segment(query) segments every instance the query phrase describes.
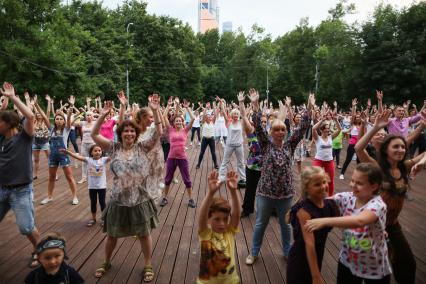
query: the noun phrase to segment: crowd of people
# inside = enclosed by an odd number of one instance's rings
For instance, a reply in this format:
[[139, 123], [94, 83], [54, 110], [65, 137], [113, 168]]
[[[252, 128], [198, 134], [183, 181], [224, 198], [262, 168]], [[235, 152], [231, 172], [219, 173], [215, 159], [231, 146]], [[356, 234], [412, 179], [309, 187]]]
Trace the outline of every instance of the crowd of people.
[[[29, 265], [34, 270], [24, 279], [26, 283], [84, 283], [76, 270], [66, 264], [66, 240], [60, 233], [50, 232], [41, 237], [34, 220], [33, 181], [40, 177], [40, 151], [47, 157], [49, 170], [47, 196], [40, 203], [46, 206], [55, 200], [53, 195], [58, 167], [62, 168], [72, 194], [71, 205], [78, 205], [77, 184], [87, 183], [91, 217], [86, 224], [90, 228], [99, 222], [106, 234], [105, 255], [94, 274], [99, 279], [113, 266], [111, 260], [118, 238], [135, 237], [139, 239], [144, 257], [143, 282], [151, 282], [155, 277], [152, 261], [152, 231], [159, 225], [158, 206], [167, 207], [171, 183], [176, 182], [175, 173], [179, 169], [188, 197], [188, 208], [197, 208], [197, 201], [193, 198], [189, 159], [186, 153], [189, 147], [200, 153], [194, 171], [200, 170], [206, 150], [210, 150], [214, 168], [208, 177], [208, 191], [199, 205], [198, 230], [201, 256], [197, 283], [240, 283], [235, 261], [235, 239], [241, 219], [255, 213], [255, 223], [250, 252], [244, 263], [255, 266], [271, 216], [277, 215], [281, 232], [283, 258], [287, 261], [287, 283], [324, 283], [321, 270], [327, 236], [333, 227], [342, 228], [342, 242], [337, 270], [337, 283], [390, 283], [392, 274], [398, 283], [415, 283], [416, 261], [398, 220], [403, 204], [411, 199], [409, 182], [426, 166], [426, 100], [420, 111], [409, 101], [400, 106], [383, 104], [383, 92], [376, 92], [377, 105], [369, 99], [365, 107], [353, 98], [350, 111], [346, 112], [335, 103], [318, 105], [312, 93], [303, 105], [292, 105], [291, 97], [279, 102], [276, 109], [269, 102], [260, 100], [259, 93], [254, 89], [237, 94], [238, 105], [218, 97], [214, 101], [196, 104], [170, 97], [163, 106], [157, 93], [148, 97], [148, 106], [130, 105], [122, 91], [117, 96], [118, 108], [110, 101], [86, 99], [84, 105], [78, 105], [76, 97], [70, 95], [65, 104], [61, 101], [56, 110], [54, 100], [47, 94], [44, 102], [36, 95], [24, 94], [25, 102], [21, 100], [10, 83], [4, 83], [1, 90], [0, 119], [0, 222], [12, 208], [20, 233], [28, 238], [34, 248]], [[335, 171], [340, 170], [339, 179], [346, 179], [345, 173], [350, 163], [356, 160], [357, 164], [350, 178], [349, 187], [335, 194]], [[223, 184], [229, 192], [230, 201], [214, 195]], [[79, 166], [81, 161], [81, 179], [76, 183], [73, 173]], [[235, 171], [228, 168], [233, 154], [236, 161]], [[341, 150], [346, 148], [346, 157], [341, 167], [340, 160]], [[223, 158], [218, 162], [217, 147], [223, 147]], [[313, 160], [304, 167], [301, 162], [311, 156]], [[245, 187], [243, 202], [237, 191]], [[295, 170], [300, 176], [300, 187], [294, 175]], [[74, 152], [68, 148], [69, 141], [73, 146]], [[97, 214], [98, 203], [102, 215]], [[81, 139], [80, 148], [76, 137]], [[216, 256], [220, 261], [211, 261]]]

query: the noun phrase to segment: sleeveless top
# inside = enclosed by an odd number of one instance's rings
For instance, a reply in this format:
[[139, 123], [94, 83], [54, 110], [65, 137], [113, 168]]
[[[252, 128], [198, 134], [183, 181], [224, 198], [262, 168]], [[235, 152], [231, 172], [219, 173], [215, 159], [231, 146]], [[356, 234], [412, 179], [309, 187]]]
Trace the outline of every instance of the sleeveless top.
[[326, 141], [324, 141], [322, 137], [318, 135], [318, 139], [315, 142], [316, 148], [316, 152], [315, 159], [322, 161], [331, 161], [333, 160], [332, 151], [332, 139], [330, 134], [326, 139]]

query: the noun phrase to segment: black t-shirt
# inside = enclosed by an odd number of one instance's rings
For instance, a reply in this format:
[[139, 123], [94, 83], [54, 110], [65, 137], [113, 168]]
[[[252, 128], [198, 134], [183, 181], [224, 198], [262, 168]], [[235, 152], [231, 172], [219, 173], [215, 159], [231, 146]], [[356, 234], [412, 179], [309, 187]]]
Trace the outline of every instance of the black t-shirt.
[[80, 276], [78, 272], [74, 270], [74, 269], [63, 262], [59, 271], [54, 275], [50, 275], [46, 273], [43, 267], [38, 268], [29, 273], [24, 282], [27, 284], [79, 284], [84, 283], [84, 279]]
[[23, 184], [32, 182], [32, 147], [33, 137], [28, 135], [23, 129], [19, 133], [8, 139], [0, 135], [0, 185], [12, 185]]

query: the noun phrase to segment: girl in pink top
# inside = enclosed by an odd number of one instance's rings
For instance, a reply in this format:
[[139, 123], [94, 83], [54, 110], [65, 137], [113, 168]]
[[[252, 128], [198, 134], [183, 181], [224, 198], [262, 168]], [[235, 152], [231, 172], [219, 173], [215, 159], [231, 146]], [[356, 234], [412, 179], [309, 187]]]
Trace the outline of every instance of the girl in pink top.
[[107, 115], [107, 116], [104, 123], [101, 125], [100, 134], [104, 137], [111, 141], [115, 140], [114, 139], [114, 133], [113, 129], [116, 123], [116, 120], [113, 118], [111, 113]]
[[173, 126], [171, 126], [167, 117], [169, 111], [171, 106], [170, 100], [164, 114], [166, 130], [169, 134], [170, 146], [170, 151], [166, 163], [166, 168], [165, 187], [163, 193], [163, 197], [160, 203], [160, 206], [165, 206], [168, 202], [167, 197], [169, 190], [176, 168], [179, 167], [181, 175], [186, 187], [189, 199], [188, 206], [192, 208], [196, 207], [195, 203], [191, 196], [192, 192], [192, 185], [189, 172], [189, 165], [185, 149], [186, 140], [195, 118], [189, 108], [189, 103], [185, 101], [183, 105], [190, 115], [191, 120], [188, 125], [184, 128], [184, 120], [179, 103], [179, 99], [175, 98], [175, 106], [176, 114], [173, 120]]

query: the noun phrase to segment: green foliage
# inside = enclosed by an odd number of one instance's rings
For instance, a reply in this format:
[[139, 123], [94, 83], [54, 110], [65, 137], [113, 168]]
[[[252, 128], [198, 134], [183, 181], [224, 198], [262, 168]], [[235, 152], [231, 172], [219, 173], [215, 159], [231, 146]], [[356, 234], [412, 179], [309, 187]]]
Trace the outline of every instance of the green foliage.
[[204, 34], [195, 34], [189, 26], [174, 18], [147, 14], [145, 2], [130, 0], [115, 9], [108, 9], [102, 6], [102, 2], [75, 0], [68, 6], [57, 0], [22, 1], [17, 0], [2, 0], [0, 4], [0, 72], [5, 80], [13, 82], [20, 94], [27, 89], [32, 93], [48, 93], [58, 100], [72, 94], [82, 103], [86, 96], [114, 99], [118, 91], [126, 88], [126, 70], [129, 71], [131, 101], [146, 103], [147, 95], [157, 91], [164, 100], [169, 96], [177, 96], [194, 101], [208, 101], [219, 95], [230, 101], [234, 100], [238, 90], [259, 89], [263, 100], [268, 86], [272, 102], [290, 95], [296, 103], [303, 103], [308, 93], [315, 90], [318, 78], [317, 100], [338, 101], [341, 105], [348, 106], [352, 97], [357, 97], [362, 101], [373, 96], [375, 90], [380, 89], [385, 92], [386, 100], [397, 104], [410, 98], [420, 105], [426, 86], [426, 3], [422, 2], [398, 11], [390, 5], [378, 5], [371, 19], [361, 25], [345, 23], [345, 15], [355, 13], [355, 6], [345, 0], [340, 1], [329, 12], [329, 17], [315, 27], [310, 25], [307, 18], [301, 19], [300, 24], [291, 31], [275, 39], [261, 27], [255, 24], [247, 36], [240, 31], [221, 34], [215, 29]]

